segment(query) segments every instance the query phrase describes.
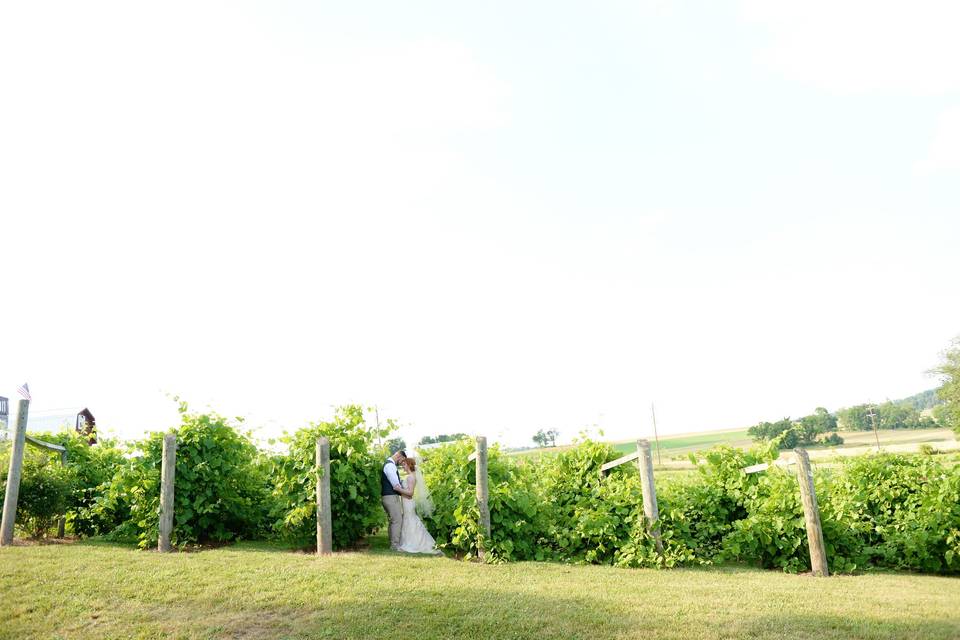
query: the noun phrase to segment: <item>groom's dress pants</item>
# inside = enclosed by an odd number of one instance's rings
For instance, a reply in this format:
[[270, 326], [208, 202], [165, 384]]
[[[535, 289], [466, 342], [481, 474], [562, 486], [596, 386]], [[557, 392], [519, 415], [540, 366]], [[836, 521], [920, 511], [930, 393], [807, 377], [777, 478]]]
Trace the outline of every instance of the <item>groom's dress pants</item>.
[[400, 495], [388, 495], [382, 497], [382, 504], [389, 520], [389, 536], [391, 549], [396, 549], [400, 546], [400, 542], [402, 522], [402, 509]]

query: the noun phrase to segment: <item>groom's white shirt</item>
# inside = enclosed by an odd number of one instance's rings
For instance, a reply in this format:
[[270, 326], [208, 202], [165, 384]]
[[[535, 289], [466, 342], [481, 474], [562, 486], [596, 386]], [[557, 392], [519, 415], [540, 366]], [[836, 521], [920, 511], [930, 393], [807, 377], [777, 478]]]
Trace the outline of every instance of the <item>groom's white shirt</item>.
[[397, 465], [392, 459], [388, 459], [383, 468], [383, 472], [394, 487], [402, 486], [400, 482]]

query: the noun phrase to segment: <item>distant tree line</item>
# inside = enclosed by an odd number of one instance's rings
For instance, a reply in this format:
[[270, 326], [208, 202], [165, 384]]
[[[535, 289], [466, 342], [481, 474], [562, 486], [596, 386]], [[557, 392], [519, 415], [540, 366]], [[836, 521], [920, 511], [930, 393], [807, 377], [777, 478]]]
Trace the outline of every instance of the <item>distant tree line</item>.
[[899, 404], [903, 404], [911, 406], [920, 411], [928, 410], [940, 405], [944, 402], [940, 397], [937, 389], [930, 389], [903, 399], [896, 402]]
[[935, 428], [940, 426], [932, 416], [923, 414], [920, 409], [905, 401], [889, 401], [877, 405], [863, 404], [838, 410], [837, 415], [840, 430], [848, 431], [868, 431], [873, 429], [875, 420], [877, 429], [916, 429]]
[[421, 438], [418, 444], [421, 445], [433, 444], [458, 441], [465, 438], [470, 437], [466, 434], [462, 433], [455, 433], [453, 434], [442, 434], [434, 436], [425, 436]]
[[[948, 405], [942, 397], [942, 389], [931, 389], [903, 399], [876, 404], [862, 404], [838, 410], [835, 414], [822, 407], [818, 407], [813, 414], [794, 421], [788, 417], [776, 422], [763, 422], [749, 428], [748, 432], [754, 440], [777, 441], [780, 448], [787, 449], [803, 446], [824, 445], [831, 446], [844, 443], [839, 431], [868, 431], [874, 429], [874, 420], [878, 429], [922, 429], [949, 426]], [[960, 372], [960, 354], [956, 360]]]
[[815, 413], [793, 421], [788, 417], [776, 422], [762, 422], [748, 429], [748, 433], [754, 440], [775, 441], [780, 449], [790, 449], [801, 446], [824, 445], [838, 445], [843, 443], [843, 439], [837, 434], [838, 424], [837, 417], [822, 407], [817, 407]]

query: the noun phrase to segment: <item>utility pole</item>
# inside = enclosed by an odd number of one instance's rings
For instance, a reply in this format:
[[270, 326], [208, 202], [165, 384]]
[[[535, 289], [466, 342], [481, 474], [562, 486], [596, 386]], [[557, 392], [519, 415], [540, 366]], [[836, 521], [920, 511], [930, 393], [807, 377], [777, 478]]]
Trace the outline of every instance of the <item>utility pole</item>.
[[874, 407], [871, 404], [870, 411], [867, 415], [872, 419], [873, 430], [874, 430], [877, 449], [878, 453], [880, 450], [880, 446], [877, 428], [876, 419], [876, 415]]
[[657, 453], [658, 466], [662, 466], [662, 463], [660, 453], [659, 441], [657, 431], [655, 412], [654, 405], [655, 404], [651, 403], [651, 413], [655, 438]]
[[378, 439], [378, 446], [382, 446], [380, 431], [380, 423], [379, 418], [378, 407], [379, 406], [375, 405], [375, 414], [376, 424]]

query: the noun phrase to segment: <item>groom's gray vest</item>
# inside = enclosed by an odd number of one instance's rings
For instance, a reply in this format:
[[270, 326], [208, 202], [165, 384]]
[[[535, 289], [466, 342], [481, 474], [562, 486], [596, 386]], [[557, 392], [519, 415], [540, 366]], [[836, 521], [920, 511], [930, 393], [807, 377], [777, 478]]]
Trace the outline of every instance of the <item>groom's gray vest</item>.
[[384, 469], [381, 469], [381, 496], [399, 495], [394, 489], [391, 480], [388, 478]]

